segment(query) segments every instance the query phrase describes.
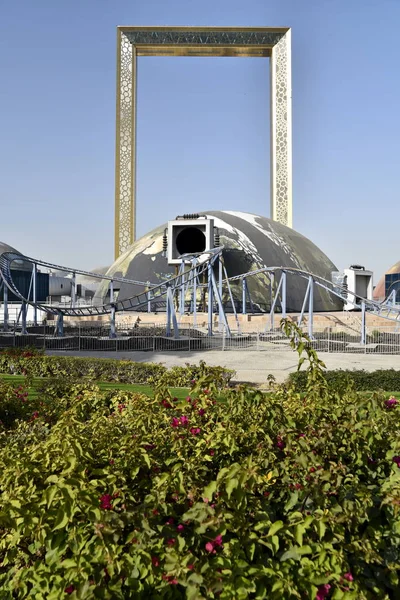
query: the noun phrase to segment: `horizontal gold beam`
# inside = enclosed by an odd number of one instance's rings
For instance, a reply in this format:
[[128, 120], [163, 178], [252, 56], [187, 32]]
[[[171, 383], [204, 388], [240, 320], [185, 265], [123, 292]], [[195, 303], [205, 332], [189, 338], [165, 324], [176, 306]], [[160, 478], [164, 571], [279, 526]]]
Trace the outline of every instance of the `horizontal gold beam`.
[[289, 31], [289, 27], [227, 27], [198, 26], [194, 27], [188, 26], [118, 26], [117, 28], [123, 32], [136, 31], [165, 32], [169, 31], [174, 32], [203, 32], [203, 31], [212, 33], [215, 32], [243, 32], [276, 33], [281, 33], [285, 34]]
[[254, 46], [252, 47], [226, 46], [197, 45], [195, 46], [175, 45], [171, 46], [157, 45], [136, 45], [137, 56], [175, 56], [218, 57], [271, 57], [271, 47]]

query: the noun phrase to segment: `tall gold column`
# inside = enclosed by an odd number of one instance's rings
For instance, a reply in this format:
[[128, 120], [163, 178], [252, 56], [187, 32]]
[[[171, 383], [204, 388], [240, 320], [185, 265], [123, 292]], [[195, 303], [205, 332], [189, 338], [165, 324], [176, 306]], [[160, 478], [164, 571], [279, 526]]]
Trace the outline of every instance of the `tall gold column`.
[[124, 33], [118, 30], [118, 39], [117, 87], [116, 128], [116, 165], [115, 188], [115, 259], [119, 256], [135, 241], [136, 233], [136, 119], [137, 93], [137, 56], [136, 47], [132, 45]]
[[270, 124], [271, 148], [270, 153], [271, 173], [270, 177], [271, 187], [270, 201], [271, 205], [271, 218], [287, 226], [292, 227], [292, 104], [291, 81], [291, 33], [289, 29], [282, 38], [272, 47], [270, 61], [270, 101], [271, 113]]

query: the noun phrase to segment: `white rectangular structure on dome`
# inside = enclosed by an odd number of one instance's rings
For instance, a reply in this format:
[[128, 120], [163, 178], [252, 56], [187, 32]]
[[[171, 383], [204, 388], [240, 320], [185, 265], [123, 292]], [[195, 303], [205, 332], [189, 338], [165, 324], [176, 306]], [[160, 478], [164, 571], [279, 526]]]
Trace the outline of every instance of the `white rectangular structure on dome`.
[[[360, 298], [371, 300], [373, 297], [373, 272], [365, 269], [364, 267], [354, 265], [348, 269], [344, 269], [344, 274], [347, 280], [348, 296], [347, 302], [344, 306], [344, 310], [349, 310], [359, 309], [361, 305]], [[355, 298], [353, 294], [356, 294], [359, 298]]]
[[185, 219], [185, 218], [173, 220], [168, 222], [168, 264], [173, 265], [182, 264], [182, 255], [189, 254], [194, 254], [208, 251], [214, 248], [214, 220], [204, 217], [200, 217], [195, 219]]

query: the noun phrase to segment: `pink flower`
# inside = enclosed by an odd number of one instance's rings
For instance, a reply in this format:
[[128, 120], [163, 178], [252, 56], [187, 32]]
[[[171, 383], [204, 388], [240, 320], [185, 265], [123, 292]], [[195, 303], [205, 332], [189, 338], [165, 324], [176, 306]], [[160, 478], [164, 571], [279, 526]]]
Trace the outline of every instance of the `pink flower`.
[[172, 579], [170, 579], [169, 582], [170, 585], [178, 585], [178, 580], [174, 578]]
[[159, 564], [159, 560], [158, 557], [154, 556], [151, 558], [153, 566], [158, 567], [160, 563]]
[[206, 551], [211, 553], [214, 552], [215, 554], [214, 548], [214, 544], [211, 542], [207, 542], [205, 546]]
[[174, 428], [178, 427], [180, 424], [180, 422], [178, 418], [174, 417], [172, 420], [171, 426]]
[[354, 580], [353, 576], [351, 572], [348, 572], [343, 575], [343, 578], [350, 582], [352, 582]]
[[163, 406], [168, 409], [169, 408], [173, 408], [173, 405], [169, 404], [171, 403], [169, 402], [165, 399], [161, 401], [162, 406]]
[[119, 404], [118, 407], [119, 412], [122, 413], [122, 411], [125, 407], [126, 409], [126, 404]]
[[212, 448], [209, 452], [209, 453], [212, 457], [215, 453], [215, 452]]
[[385, 399], [384, 405], [385, 403], [386, 408], [392, 408], [392, 407], [397, 405], [398, 404], [398, 400], [394, 397], [393, 396], [386, 400]]
[[393, 459], [392, 459], [395, 464], [400, 468], [400, 456], [394, 456]]
[[194, 428], [194, 427], [190, 429], [190, 433], [194, 435], [196, 435], [200, 434], [201, 430], [200, 428]]
[[328, 595], [331, 588], [331, 585], [329, 584], [323, 584], [318, 587], [317, 593], [315, 599], [316, 600], [324, 600]]
[[205, 413], [205, 409], [201, 408], [198, 410], [198, 414], [201, 416], [203, 416]]
[[107, 510], [111, 510], [113, 509], [112, 500], [112, 495], [108, 494], [105, 494], [100, 497], [100, 507], [103, 509]]
[[176, 540], [175, 538], [171, 538], [169, 539], [168, 539], [166, 543], [167, 543], [168, 546], [173, 546], [175, 544]]
[[183, 532], [185, 528], [184, 529], [184, 525], [180, 524], [177, 527], [177, 531], [179, 532]]
[[283, 450], [285, 446], [285, 444], [281, 437], [279, 436], [278, 435], [276, 445], [279, 449]]
[[188, 425], [188, 421], [189, 423], [187, 416], [183, 415], [180, 417], [180, 421], [183, 426]]
[[174, 525], [174, 519], [173, 517], [169, 517], [166, 522], [166, 524], [172, 525], [173, 523]]
[[218, 534], [214, 540], [206, 543], [205, 548], [208, 552], [215, 554], [216, 554], [216, 552], [215, 548], [218, 547], [222, 547], [222, 535]]
[[67, 594], [71, 594], [75, 591], [75, 587], [74, 585], [70, 585], [64, 589], [64, 592]]
[[194, 569], [194, 565], [192, 564], [188, 564], [187, 567], [189, 570], [193, 570]]
[[186, 400], [188, 403], [191, 403], [191, 398], [192, 397], [188, 396], [187, 395]]

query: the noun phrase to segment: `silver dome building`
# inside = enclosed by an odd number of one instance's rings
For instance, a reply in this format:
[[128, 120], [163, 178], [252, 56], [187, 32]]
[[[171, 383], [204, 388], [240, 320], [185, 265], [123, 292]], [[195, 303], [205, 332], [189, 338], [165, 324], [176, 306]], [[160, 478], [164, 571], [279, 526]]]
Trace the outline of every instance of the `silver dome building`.
[[[331, 281], [331, 273], [338, 270], [330, 259], [314, 244], [308, 239], [294, 230], [268, 218], [250, 213], [231, 211], [206, 211], [203, 215], [214, 220], [214, 226], [218, 228], [220, 237], [220, 245], [224, 247], [223, 256], [228, 278], [266, 267], [289, 267], [303, 270]], [[163, 254], [163, 234], [168, 224], [163, 224], [137, 240], [125, 253], [121, 255], [109, 269], [106, 274], [130, 279], [158, 284], [175, 274], [175, 267], [169, 266]], [[271, 284], [269, 275], [265, 273], [247, 278], [247, 284], [254, 312], [269, 312], [271, 304]], [[287, 312], [300, 312], [308, 280], [288, 274], [287, 279]], [[333, 311], [342, 309], [342, 301], [315, 285], [314, 298], [314, 311]], [[142, 287], [126, 284], [120, 284], [118, 299], [122, 300], [143, 291]], [[237, 310], [241, 309], [242, 293], [240, 280], [231, 286]], [[102, 303], [105, 299], [108, 291], [107, 282], [103, 282], [96, 293], [95, 302]], [[232, 308], [227, 292], [223, 299], [228, 313]]]

